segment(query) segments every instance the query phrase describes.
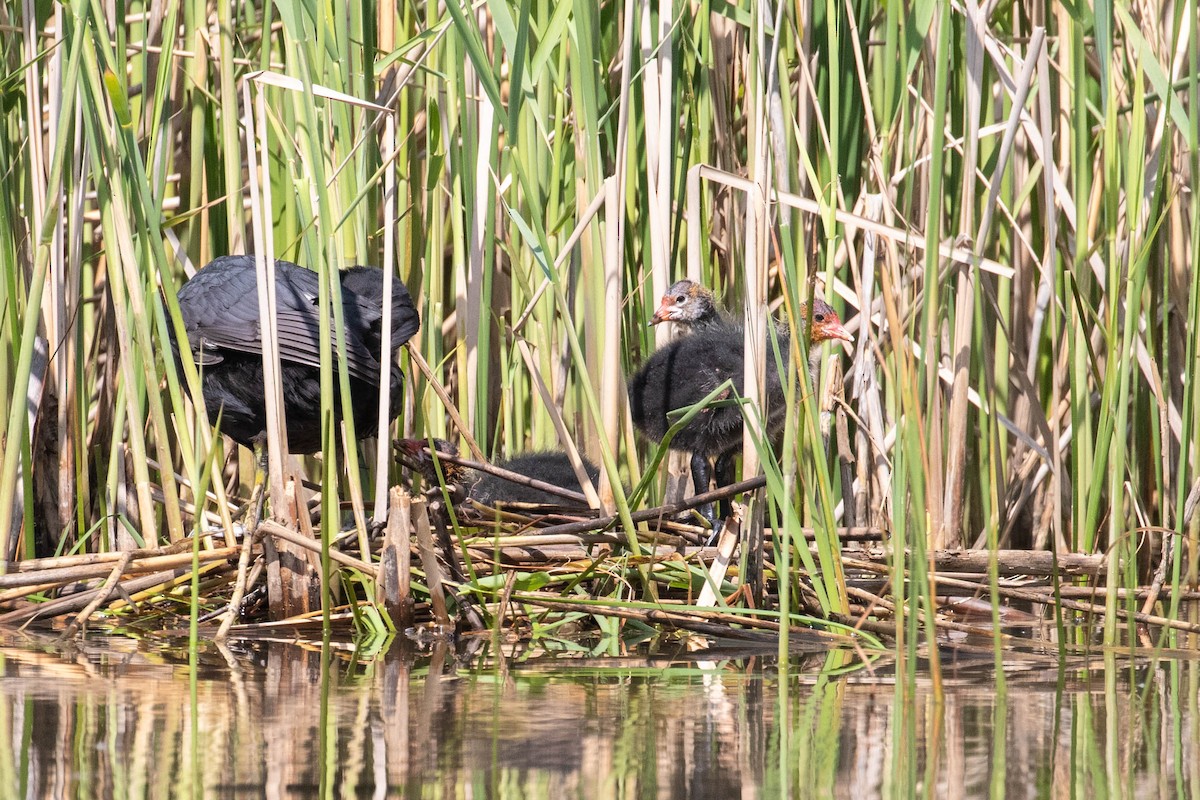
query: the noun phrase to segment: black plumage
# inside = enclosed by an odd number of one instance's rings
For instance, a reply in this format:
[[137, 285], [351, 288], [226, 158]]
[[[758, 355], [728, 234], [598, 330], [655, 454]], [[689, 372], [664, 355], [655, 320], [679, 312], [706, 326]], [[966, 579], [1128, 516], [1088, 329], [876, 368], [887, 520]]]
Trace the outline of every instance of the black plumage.
[[[736, 396], [744, 385], [744, 328], [740, 323], [718, 315], [711, 303], [711, 294], [692, 282], [682, 282], [672, 287], [652, 322], [673, 320], [691, 324], [691, 332], [655, 352], [629, 379], [629, 406], [633, 425], [652, 441], [662, 441], [672, 423], [671, 413], [694, 406], [728, 380], [733, 390], [721, 397]], [[719, 488], [733, 482], [734, 459], [742, 442], [742, 412], [736, 404], [707, 406], [673, 436], [670, 448], [690, 454], [694, 489], [697, 494], [708, 491], [712, 476]], [[771, 439], [777, 438], [784, 420], [786, 393], [785, 379], [791, 362], [787, 326], [771, 325], [767, 338], [765, 391], [769, 410], [765, 428]], [[830, 338], [852, 339], [831, 307], [818, 299], [813, 306], [813, 334], [810, 340], [810, 377], [819, 374], [820, 352], [816, 345]], [[692, 311], [671, 316], [662, 311], [669, 307], [688, 306]], [[711, 507], [705, 506], [701, 512], [711, 520], [713, 516]], [[806, 321], [808, 308], [802, 304], [799, 318]], [[780, 354], [782, 370], [776, 368], [775, 350]], [[684, 283], [684, 291], [674, 291]]]
[[[629, 380], [629, 409], [634, 426], [653, 442], [661, 441], [674, 421], [670, 416], [674, 412], [694, 406], [727, 381], [732, 383], [732, 391], [724, 394], [722, 400], [741, 392], [744, 372], [744, 333], [740, 324], [708, 325], [703, 332], [685, 336], [656, 351]], [[730, 403], [705, 407], [671, 438], [670, 448], [690, 454], [694, 489], [697, 494], [708, 491], [711, 477], [715, 474], [717, 486], [732, 483], [734, 458], [742, 442], [743, 416], [738, 405]], [[766, 429], [773, 434], [782, 422], [784, 411], [784, 383], [774, 365], [773, 353], [768, 351], [766, 385], [770, 413]], [[778, 340], [779, 350], [786, 376], [789, 359], [788, 341]], [[701, 512], [711, 518], [712, 509], [706, 506]], [[709, 465], [716, 458], [715, 467]]]
[[[440, 465], [445, 482], [452, 490], [452, 500], [461, 500], [464, 496], [486, 506], [500, 503], [520, 503], [552, 505], [570, 508], [587, 508], [586, 504], [582, 504], [535, 487], [510, 481], [490, 473], [468, 469], [443, 460]], [[570, 459], [564, 451], [541, 451], [521, 454], [494, 464], [500, 468], [545, 483], [575, 492], [582, 490]], [[427, 439], [404, 439], [396, 443], [404, 464], [422, 474], [427, 483], [435, 486], [438, 482], [437, 471], [427, 449]], [[586, 458], [581, 456], [582, 464], [594, 487], [599, 480], [599, 468]], [[453, 444], [443, 439], [433, 439], [434, 445], [439, 453], [455, 456], [458, 452]]]
[[[197, 272], [179, 291], [179, 304], [193, 358], [202, 370], [203, 397], [212, 423], [216, 424], [219, 413], [222, 432], [248, 447], [264, 441], [266, 425], [261, 332], [254, 256], [243, 255], [219, 257]], [[318, 273], [278, 259], [275, 263], [276, 304], [282, 392], [290, 452], [309, 453], [321, 450]], [[378, 393], [381, 370], [383, 273], [379, 268], [356, 266], [340, 272], [348, 380], [356, 435], [361, 438], [375, 435], [378, 421]], [[392, 325], [387, 354], [391, 386], [389, 420], [400, 413], [404, 375], [395, 360], [395, 351], [419, 330], [419, 316], [405, 285], [395, 278], [391, 295]], [[335, 413], [342, 418], [340, 392], [335, 390]]]
[[[563, 451], [543, 451], [518, 455], [510, 459], [499, 462], [496, 466], [521, 475], [572, 491], [583, 492], [569, 457]], [[489, 473], [480, 473], [479, 478], [470, 488], [469, 497], [483, 504], [512, 503], [550, 504], [575, 508], [587, 506], [582, 505], [533, 487], [508, 481]], [[594, 487], [599, 482], [599, 468], [581, 455], [583, 466]]]

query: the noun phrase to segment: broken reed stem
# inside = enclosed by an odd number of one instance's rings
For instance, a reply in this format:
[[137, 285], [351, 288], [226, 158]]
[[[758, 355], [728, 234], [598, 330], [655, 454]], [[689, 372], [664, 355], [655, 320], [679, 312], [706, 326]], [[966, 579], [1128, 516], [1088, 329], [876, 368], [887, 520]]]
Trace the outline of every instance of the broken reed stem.
[[398, 630], [402, 631], [414, 625], [414, 600], [411, 593], [411, 547], [408, 540], [412, 529], [410, 508], [412, 499], [402, 487], [393, 487], [389, 493], [389, 506], [383, 546], [380, 550], [379, 579], [376, 587], [379, 598]]
[[424, 498], [414, 498], [410, 507], [417, 539], [418, 550], [426, 576], [434, 618], [439, 625], [450, 626], [451, 622], [448, 614], [440, 566], [438, 562], [428, 515], [428, 509]]
[[[271, 520], [265, 520], [260, 523], [258, 530], [260, 534], [269, 535], [315, 553], [321, 553], [321, 540], [306, 537], [300, 533]], [[362, 572], [373, 580], [379, 576], [376, 566], [337, 550], [330, 548], [330, 559], [344, 566], [356, 569]]]
[[127, 551], [119, 562], [114, 566], [105, 582], [98, 590], [94, 599], [68, 625], [60, 637], [60, 642], [73, 638], [75, 634], [98, 608], [109, 600], [117, 588], [119, 580], [129, 565], [133, 555]]
[[[40, 571], [23, 571], [0, 576], [0, 589], [12, 589], [25, 586], [25, 594], [31, 594], [39, 584], [61, 584], [101, 577], [109, 574], [114, 563], [124, 564], [123, 573], [140, 573], [161, 571], [192, 563], [192, 552], [167, 555], [152, 555], [138, 558], [133, 550], [118, 554], [119, 558], [74, 566], [44, 569]], [[207, 563], [232, 557], [240, 547], [224, 547], [216, 549], [200, 551], [200, 563]]]
[[[225, 613], [214, 637], [216, 641], [221, 642], [225, 641], [238, 615], [238, 611], [245, 595], [253, 542], [254, 533], [248, 532], [244, 537], [238, 564], [234, 589]], [[256, 528], [261, 529], [261, 521]]]
[[[98, 588], [6, 613], [0, 616], [0, 626], [19, 626], [35, 619], [52, 617], [85, 608], [99, 592]], [[128, 580], [120, 585], [123, 592], [128, 593], [139, 592], [191, 574], [190, 562], [187, 567], [180, 567], [175, 569]]]

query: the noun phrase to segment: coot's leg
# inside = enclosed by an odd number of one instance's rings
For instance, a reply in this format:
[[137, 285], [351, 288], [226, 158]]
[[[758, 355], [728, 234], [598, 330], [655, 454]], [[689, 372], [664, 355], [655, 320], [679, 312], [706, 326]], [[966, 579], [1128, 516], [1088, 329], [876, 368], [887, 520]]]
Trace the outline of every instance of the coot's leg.
[[[707, 456], [701, 453], [692, 453], [690, 464], [695, 494], [701, 494], [709, 491], [710, 487], [711, 469]], [[706, 503], [696, 509], [711, 525], [715, 523], [715, 515], [712, 503]]]
[[[728, 486], [734, 482], [734, 469], [737, 450], [735, 448], [719, 455], [715, 461], [714, 472], [715, 483], [717, 488], [722, 488]], [[718, 502], [718, 514], [723, 519], [727, 519], [732, 512], [732, 503], [731, 498], [724, 498]]]
[[265, 487], [268, 462], [265, 435], [254, 439], [253, 448], [255, 459], [255, 467], [254, 478], [251, 495], [247, 505], [250, 511], [250, 517], [243, 523], [246, 536], [252, 536], [255, 532], [262, 517], [265, 498]]

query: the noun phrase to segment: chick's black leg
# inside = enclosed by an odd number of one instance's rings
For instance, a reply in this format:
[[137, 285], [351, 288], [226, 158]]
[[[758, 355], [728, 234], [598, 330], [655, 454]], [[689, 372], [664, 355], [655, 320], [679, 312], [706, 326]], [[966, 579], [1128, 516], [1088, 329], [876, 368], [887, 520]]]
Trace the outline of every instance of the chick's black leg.
[[[717, 488], [723, 488], [730, 485], [734, 482], [734, 472], [736, 449], [733, 449], [719, 455], [715, 461], [714, 472], [715, 483]], [[718, 513], [721, 519], [726, 519], [732, 514], [732, 498], [724, 498], [718, 502]]]
[[[690, 464], [695, 494], [701, 494], [709, 491], [711, 474], [711, 468], [707, 456], [701, 453], [692, 453]], [[711, 525], [715, 523], [715, 516], [712, 502], [704, 504], [696, 509]]]

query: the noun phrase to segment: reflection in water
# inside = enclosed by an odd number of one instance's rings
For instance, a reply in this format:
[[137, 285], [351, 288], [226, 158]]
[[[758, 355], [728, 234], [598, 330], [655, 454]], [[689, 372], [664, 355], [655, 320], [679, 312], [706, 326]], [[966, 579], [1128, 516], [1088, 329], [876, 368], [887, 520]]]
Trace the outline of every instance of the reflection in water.
[[775, 664], [752, 657], [710, 663], [662, 658], [498, 660], [477, 656], [469, 666], [446, 650], [416, 657], [398, 647], [369, 663], [356, 663], [344, 648], [312, 649], [281, 643], [244, 643], [232, 653], [209, 646], [192, 662], [128, 642], [92, 641], [70, 654], [24, 639], [0, 648], [0, 797], [384, 797], [624, 798], [887, 797], [915, 793], [941, 797], [1184, 796], [1200, 791], [1200, 752], [1196, 731], [1200, 673], [1194, 660], [1131, 669], [1111, 659], [1066, 673], [1046, 664], [1008, 674], [1003, 693], [986, 665], [945, 664], [945, 702], [939, 706], [922, 678], [909, 698], [897, 690], [890, 662], [877, 661], [865, 669], [853, 654], [834, 652], [792, 662], [782, 688]]

